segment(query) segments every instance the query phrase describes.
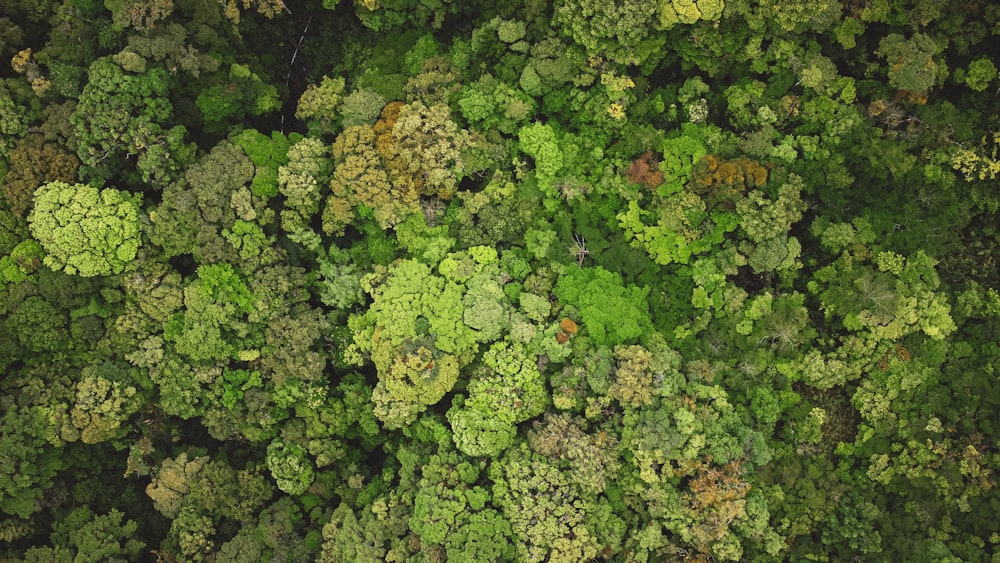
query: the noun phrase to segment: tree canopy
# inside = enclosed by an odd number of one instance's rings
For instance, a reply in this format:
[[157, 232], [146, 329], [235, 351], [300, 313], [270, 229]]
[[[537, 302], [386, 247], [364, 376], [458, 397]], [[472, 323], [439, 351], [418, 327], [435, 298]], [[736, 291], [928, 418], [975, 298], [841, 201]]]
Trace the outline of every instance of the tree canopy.
[[911, 0], [509, 0], [0, 0], [0, 393], [0, 561], [293, 561], [350, 562], [999, 561], [1000, 367], [1000, 104], [1000, 9], [991, 2]]

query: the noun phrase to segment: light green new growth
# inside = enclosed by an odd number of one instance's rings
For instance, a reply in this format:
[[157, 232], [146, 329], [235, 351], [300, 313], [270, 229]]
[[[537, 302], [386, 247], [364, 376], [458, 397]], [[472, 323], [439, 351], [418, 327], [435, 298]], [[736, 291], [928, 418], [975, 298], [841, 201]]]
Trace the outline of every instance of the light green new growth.
[[44, 263], [51, 268], [86, 277], [121, 273], [134, 258], [141, 243], [138, 206], [134, 197], [128, 193], [109, 188], [101, 190], [94, 187], [78, 184], [71, 185], [56, 181], [42, 186], [35, 193], [34, 208], [28, 218], [31, 232], [47, 252]]

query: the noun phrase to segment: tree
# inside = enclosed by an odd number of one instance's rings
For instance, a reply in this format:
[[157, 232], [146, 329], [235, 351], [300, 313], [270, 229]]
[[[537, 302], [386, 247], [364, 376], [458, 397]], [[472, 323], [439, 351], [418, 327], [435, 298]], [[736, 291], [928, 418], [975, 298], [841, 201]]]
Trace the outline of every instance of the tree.
[[731, 537], [730, 525], [733, 521], [747, 518], [746, 502], [745, 497], [751, 488], [751, 484], [741, 479], [742, 467], [738, 461], [732, 461], [720, 468], [710, 467], [705, 464], [697, 463], [688, 491], [683, 495], [684, 509], [687, 515], [695, 521], [690, 525], [691, 542], [701, 553], [717, 552], [723, 559], [736, 560], [742, 557], [742, 549], [735, 537]]
[[270, 19], [282, 13], [283, 10], [288, 11], [283, 0], [218, 0], [219, 5], [222, 7], [225, 17], [235, 25], [239, 25], [242, 17], [242, 10], [250, 10], [252, 7], [256, 13]]
[[535, 113], [535, 100], [520, 90], [514, 88], [486, 73], [472, 84], [462, 88], [458, 104], [462, 114], [469, 123], [484, 131], [496, 129], [506, 134], [511, 134], [518, 130], [530, 116]]
[[502, 555], [509, 559], [513, 554], [510, 538], [510, 525], [498, 512], [489, 506], [490, 492], [478, 484], [481, 479], [482, 463], [471, 463], [452, 449], [441, 447], [437, 453], [429, 456], [420, 468], [420, 477], [409, 523], [410, 529], [420, 537], [421, 552], [428, 555], [440, 552], [442, 544], [449, 556], [470, 561], [487, 561]]
[[[6, 163], [10, 151], [17, 140], [27, 132], [27, 125], [22, 114], [12, 98], [6, 85], [0, 82], [0, 163]], [[0, 173], [0, 179], [4, 176]]]
[[[116, 509], [112, 509], [105, 515], [94, 514], [87, 506], [75, 509], [55, 524], [51, 539], [56, 554], [62, 548], [67, 550], [67, 560], [83, 563], [94, 563], [122, 558], [136, 561], [146, 543], [134, 538], [139, 525], [131, 519], [122, 522], [126, 515]], [[33, 555], [42, 559], [41, 552]]]
[[588, 509], [594, 504], [581, 496], [579, 490], [566, 476], [539, 454], [530, 451], [526, 445], [509, 449], [504, 456], [490, 465], [489, 472], [493, 484], [493, 502], [502, 508], [504, 516], [509, 520], [515, 537], [518, 558], [530, 562], [552, 561], [557, 562], [585, 561], [597, 557], [601, 544], [585, 521]]
[[[374, 302], [365, 315], [354, 320], [365, 324], [355, 328], [355, 341], [362, 350], [369, 351], [379, 374], [379, 382], [373, 394], [377, 416], [390, 427], [397, 427], [413, 421], [418, 413], [441, 399], [457, 381], [459, 365], [457, 356], [466, 351], [473, 342], [462, 321], [461, 288], [453, 283], [447, 285], [444, 278], [432, 274], [427, 265], [409, 260], [397, 263], [385, 281], [372, 290]], [[464, 343], [457, 346], [456, 337]]]
[[740, 244], [740, 249], [748, 258], [748, 263], [756, 273], [771, 271], [792, 271], [801, 265], [798, 261], [801, 246], [796, 238], [787, 236], [792, 226], [801, 219], [806, 209], [806, 205], [801, 199], [799, 193], [803, 184], [802, 179], [794, 175], [779, 188], [776, 200], [765, 199], [761, 190], [754, 190], [735, 204], [737, 213], [740, 217], [740, 228], [749, 240]]
[[690, 1], [678, 0], [666, 0], [661, 3], [659, 15], [659, 23], [662, 28], [669, 29], [678, 24], [694, 24], [701, 20], [717, 20], [721, 17], [725, 4], [722, 0], [694, 0]]
[[618, 442], [613, 433], [600, 429], [592, 433], [587, 433], [584, 420], [566, 413], [548, 414], [534, 422], [527, 436], [527, 442], [532, 451], [542, 454], [555, 463], [585, 492], [598, 494], [605, 491], [609, 483], [613, 481], [621, 464], [618, 451]]
[[199, 266], [196, 278], [184, 290], [184, 311], [171, 318], [165, 332], [165, 339], [174, 342], [175, 349], [195, 362], [241, 358], [260, 346], [260, 336], [253, 331], [246, 317], [254, 309], [254, 297], [239, 273], [226, 263]]
[[359, 88], [344, 96], [339, 106], [340, 123], [344, 128], [359, 125], [372, 125], [377, 119], [381, 111], [387, 105], [387, 100], [380, 94], [369, 88]]
[[512, 533], [510, 524], [499, 511], [487, 508], [470, 514], [466, 512], [460, 513], [456, 519], [456, 529], [450, 532], [445, 541], [446, 554], [449, 560], [460, 560], [472, 563], [486, 563], [492, 561], [511, 560], [514, 555], [514, 547], [510, 540]]
[[714, 155], [706, 155], [697, 162], [691, 172], [688, 189], [700, 195], [710, 209], [719, 206], [730, 211], [735, 204], [741, 200], [747, 191], [765, 184], [768, 177], [768, 170], [758, 163], [743, 157], [731, 160], [721, 159]]
[[39, 134], [29, 134], [20, 140], [10, 153], [10, 169], [0, 184], [0, 188], [11, 211], [22, 216], [31, 208], [34, 192], [39, 186], [56, 181], [68, 183], [74, 182], [80, 162], [76, 156], [62, 148], [59, 144], [46, 142], [44, 136]]
[[971, 89], [978, 92], [984, 91], [997, 76], [997, 68], [991, 59], [987, 58], [980, 58], [971, 62], [965, 71], [963, 79], [966, 85]]
[[521, 344], [502, 341], [493, 344], [483, 355], [483, 365], [469, 382], [467, 399], [462, 401], [456, 400], [447, 415], [452, 427], [454, 441], [459, 450], [470, 456], [486, 456], [495, 457], [512, 444], [516, 431], [515, 425], [543, 412], [549, 401], [537, 363]]
[[157, 22], [170, 16], [174, 9], [173, 0], [109, 0], [105, 2], [106, 8], [112, 12], [112, 18], [116, 25], [123, 28], [132, 27], [137, 30], [147, 30], [155, 27]]
[[534, 158], [536, 175], [540, 184], [543, 188], [550, 188], [564, 165], [563, 155], [560, 149], [555, 131], [550, 124], [534, 123], [523, 127], [518, 131], [519, 147], [522, 152]]
[[139, 75], [126, 71], [108, 56], [92, 62], [88, 71], [89, 78], [71, 118], [79, 141], [78, 156], [87, 169], [85, 173], [102, 180], [119, 171], [122, 163], [127, 162], [130, 156], [136, 156], [136, 167], [144, 181], [161, 187], [176, 177], [193, 155], [193, 147], [184, 144], [185, 129], [181, 126], [165, 127], [174, 112], [168, 96], [168, 72], [160, 67], [152, 67]]
[[614, 355], [616, 366], [614, 373], [614, 382], [608, 391], [609, 395], [617, 400], [623, 405], [638, 407], [651, 404], [653, 395], [653, 373], [651, 368], [652, 354], [640, 346], [619, 346], [614, 347]]
[[642, 65], [656, 51], [653, 26], [656, 15], [656, 5], [630, 0], [611, 4], [588, 0], [565, 0], [557, 4], [552, 24], [560, 25], [564, 34], [586, 48], [589, 54], [607, 57], [624, 64]]
[[198, 95], [196, 102], [206, 121], [206, 127], [209, 131], [227, 121], [239, 121], [248, 115], [258, 116], [280, 109], [281, 105], [276, 86], [267, 83], [257, 74], [253, 72], [245, 65], [233, 63], [230, 68], [227, 82], [215, 85], [205, 90]]
[[565, 304], [573, 305], [579, 310], [583, 326], [597, 345], [615, 345], [636, 339], [649, 330], [651, 326], [646, 298], [649, 289], [635, 286], [625, 286], [620, 276], [600, 267], [582, 269], [571, 265], [557, 283], [553, 293]]
[[938, 73], [938, 64], [933, 60], [940, 50], [932, 37], [922, 33], [915, 33], [908, 39], [899, 34], [891, 33], [882, 39], [879, 44], [878, 54], [887, 60], [889, 65], [888, 75], [890, 84], [896, 88], [918, 92], [924, 92], [936, 84]]
[[87, 277], [91, 276], [120, 274], [135, 257], [141, 243], [138, 197], [112, 188], [100, 189], [80, 184], [71, 185], [56, 181], [41, 186], [35, 193], [34, 208], [28, 218], [32, 234], [46, 250], [45, 264], [52, 268]]
[[342, 100], [347, 104], [344, 94], [345, 80], [341, 77], [333, 78], [324, 76], [320, 85], [310, 84], [299, 98], [295, 114], [296, 118], [310, 122], [310, 129], [317, 134], [331, 134], [335, 131], [336, 115]]
[[[425, 29], [429, 26], [434, 29], [440, 29], [448, 16], [452, 16], [462, 11], [467, 5], [451, 0], [444, 0], [430, 4], [426, 4], [412, 0], [363, 0], [355, 5], [355, 13], [364, 25], [371, 30], [381, 32], [391, 32], [398, 28], [408, 28]], [[331, 3], [336, 6], [336, 1]]]
[[[192, 35], [182, 24], [175, 22], [168, 22], [136, 34], [130, 34], [127, 40], [127, 46], [120, 55], [133, 52], [147, 65], [149, 60], [159, 63], [171, 73], [182, 71], [195, 79], [203, 74], [213, 73], [219, 69], [224, 55], [224, 39], [207, 25], [202, 25], [197, 34]], [[198, 92], [193, 92], [191, 97], [196, 100]], [[212, 20], [211, 16], [204, 14], [205, 19]], [[165, 0], [148, 0], [155, 2]], [[138, 62], [134, 57], [128, 57]]]
[[312, 462], [308, 459], [304, 450], [296, 444], [288, 444], [276, 439], [267, 447], [267, 464], [274, 478], [279, 489], [293, 496], [298, 496], [304, 493], [312, 483], [314, 478], [314, 470]]
[[[214, 261], [228, 258], [235, 263], [240, 255], [236, 247], [223, 236], [222, 231], [227, 230], [243, 251], [244, 237], [234, 238], [240, 195], [254, 177], [254, 165], [241, 148], [225, 140], [220, 142], [196, 164], [189, 167], [181, 179], [172, 183], [164, 190], [161, 204], [152, 210], [149, 215], [152, 226], [149, 235], [152, 242], [160, 246], [169, 257], [191, 253], [200, 261]], [[243, 212], [245, 217], [256, 218], [256, 211], [252, 208]], [[251, 194], [244, 195], [251, 199]]]
[[51, 409], [35, 406], [20, 408], [16, 405], [6, 406], [0, 418], [0, 447], [5, 453], [5, 461], [0, 467], [0, 508], [4, 513], [26, 519], [40, 509], [38, 502], [52, 485], [56, 474], [67, 465], [61, 454], [62, 450], [52, 446], [63, 446], [51, 418]]
[[322, 187], [327, 185], [333, 164], [326, 158], [328, 147], [316, 139], [305, 138], [292, 145], [287, 152], [288, 163], [278, 169], [278, 183], [280, 193], [285, 196], [284, 208], [281, 213], [282, 228], [289, 233], [300, 233], [306, 231], [312, 218], [318, 211], [322, 196]]
[[811, 0], [804, 2], [797, 2], [785, 0], [770, 0], [761, 3], [758, 9], [759, 15], [772, 22], [784, 32], [821, 31], [827, 29], [841, 19], [841, 5], [837, 2], [832, 2], [828, 0]]
[[382, 168], [378, 153], [375, 149], [375, 133], [371, 127], [361, 125], [346, 128], [336, 139], [333, 146], [333, 155], [336, 166], [330, 183], [331, 193], [327, 200], [323, 214], [323, 230], [327, 233], [341, 233], [355, 218], [353, 208], [358, 202], [371, 208], [377, 221], [384, 226], [392, 226], [399, 222], [405, 215], [416, 211], [416, 202], [414, 198], [405, 194], [393, 195], [388, 175]]
[[391, 126], [391, 136], [387, 139], [383, 133], [376, 145], [382, 156], [387, 159], [387, 167], [394, 183], [412, 186], [413, 191], [425, 197], [434, 197], [447, 202], [458, 189], [458, 182], [464, 172], [462, 152], [471, 145], [471, 137], [468, 131], [461, 129], [451, 118], [451, 112], [447, 104], [437, 103], [427, 106], [418, 100], [400, 107], [398, 116]]
[[73, 426], [79, 429], [82, 442], [86, 444], [93, 444], [121, 436], [124, 432], [120, 425], [137, 412], [141, 406], [142, 398], [135, 386], [130, 384], [130, 374], [119, 366], [109, 363], [101, 365], [85, 368], [81, 378], [76, 387], [76, 401], [69, 413]]

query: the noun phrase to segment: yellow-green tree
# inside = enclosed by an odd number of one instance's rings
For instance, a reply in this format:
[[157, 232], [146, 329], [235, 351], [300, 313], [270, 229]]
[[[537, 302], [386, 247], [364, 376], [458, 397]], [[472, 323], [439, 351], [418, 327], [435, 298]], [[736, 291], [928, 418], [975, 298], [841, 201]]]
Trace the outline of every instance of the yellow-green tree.
[[112, 188], [99, 189], [91, 186], [54, 181], [42, 186], [35, 192], [34, 207], [28, 219], [31, 232], [47, 252], [44, 262], [51, 268], [83, 276], [109, 275], [122, 273], [128, 263], [134, 259], [141, 243], [138, 201], [135, 196]]

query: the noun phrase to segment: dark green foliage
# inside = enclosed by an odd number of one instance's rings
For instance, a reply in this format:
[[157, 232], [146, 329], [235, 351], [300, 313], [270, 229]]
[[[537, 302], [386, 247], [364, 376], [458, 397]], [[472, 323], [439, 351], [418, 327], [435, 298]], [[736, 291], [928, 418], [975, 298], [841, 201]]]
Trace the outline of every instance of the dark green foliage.
[[60, 450], [53, 447], [53, 440], [59, 447], [63, 443], [58, 439], [57, 432], [49, 423], [49, 414], [44, 407], [32, 407], [22, 408], [8, 403], [0, 422], [3, 428], [1, 449], [6, 455], [0, 480], [0, 509], [7, 515], [12, 515], [27, 519], [38, 510], [37, 502], [52, 483], [57, 472], [65, 467]]
[[[107, 515], [95, 515], [86, 506], [75, 510], [55, 525], [51, 539], [54, 547], [52, 557], [59, 558], [58, 554], [62, 548], [72, 556], [72, 561], [89, 562], [96, 562], [122, 558], [133, 561], [143, 549], [144, 543], [134, 537], [138, 525], [132, 520], [122, 521], [125, 515], [114, 508]], [[43, 558], [39, 550], [29, 556]]]
[[233, 64], [228, 75], [229, 82], [211, 87], [200, 94], [196, 102], [204, 117], [209, 131], [213, 131], [212, 122], [237, 121], [247, 115], [257, 116], [271, 112], [281, 108], [276, 87], [265, 82], [245, 65]]
[[[256, 218], [256, 212], [252, 207], [246, 211], [240, 200], [249, 200], [246, 206], [252, 206], [251, 194], [246, 192], [248, 184], [256, 179], [252, 157], [248, 158], [239, 147], [222, 140], [212, 151], [186, 170], [182, 178], [165, 188], [162, 198], [162, 203], [150, 212], [151, 230], [149, 237], [169, 255], [192, 254], [199, 260], [212, 261], [228, 258], [234, 260], [245, 243], [238, 239], [239, 248], [224, 236], [223, 229], [229, 230], [232, 240], [238, 214], [243, 218]], [[277, 192], [277, 165], [272, 189]], [[249, 184], [252, 191], [255, 185]]]
[[168, 83], [168, 72], [158, 66], [137, 75], [127, 71], [107, 57], [93, 61], [88, 71], [88, 81], [80, 97], [80, 101], [71, 117], [79, 142], [78, 154], [90, 175], [96, 178], [107, 178], [112, 174], [124, 172], [120, 167], [127, 157], [135, 157], [137, 170], [142, 180], [161, 187], [179, 175], [184, 165], [188, 164], [193, 152], [191, 147], [184, 144], [185, 130], [183, 126], [166, 126], [172, 116], [172, 104], [167, 97]]

